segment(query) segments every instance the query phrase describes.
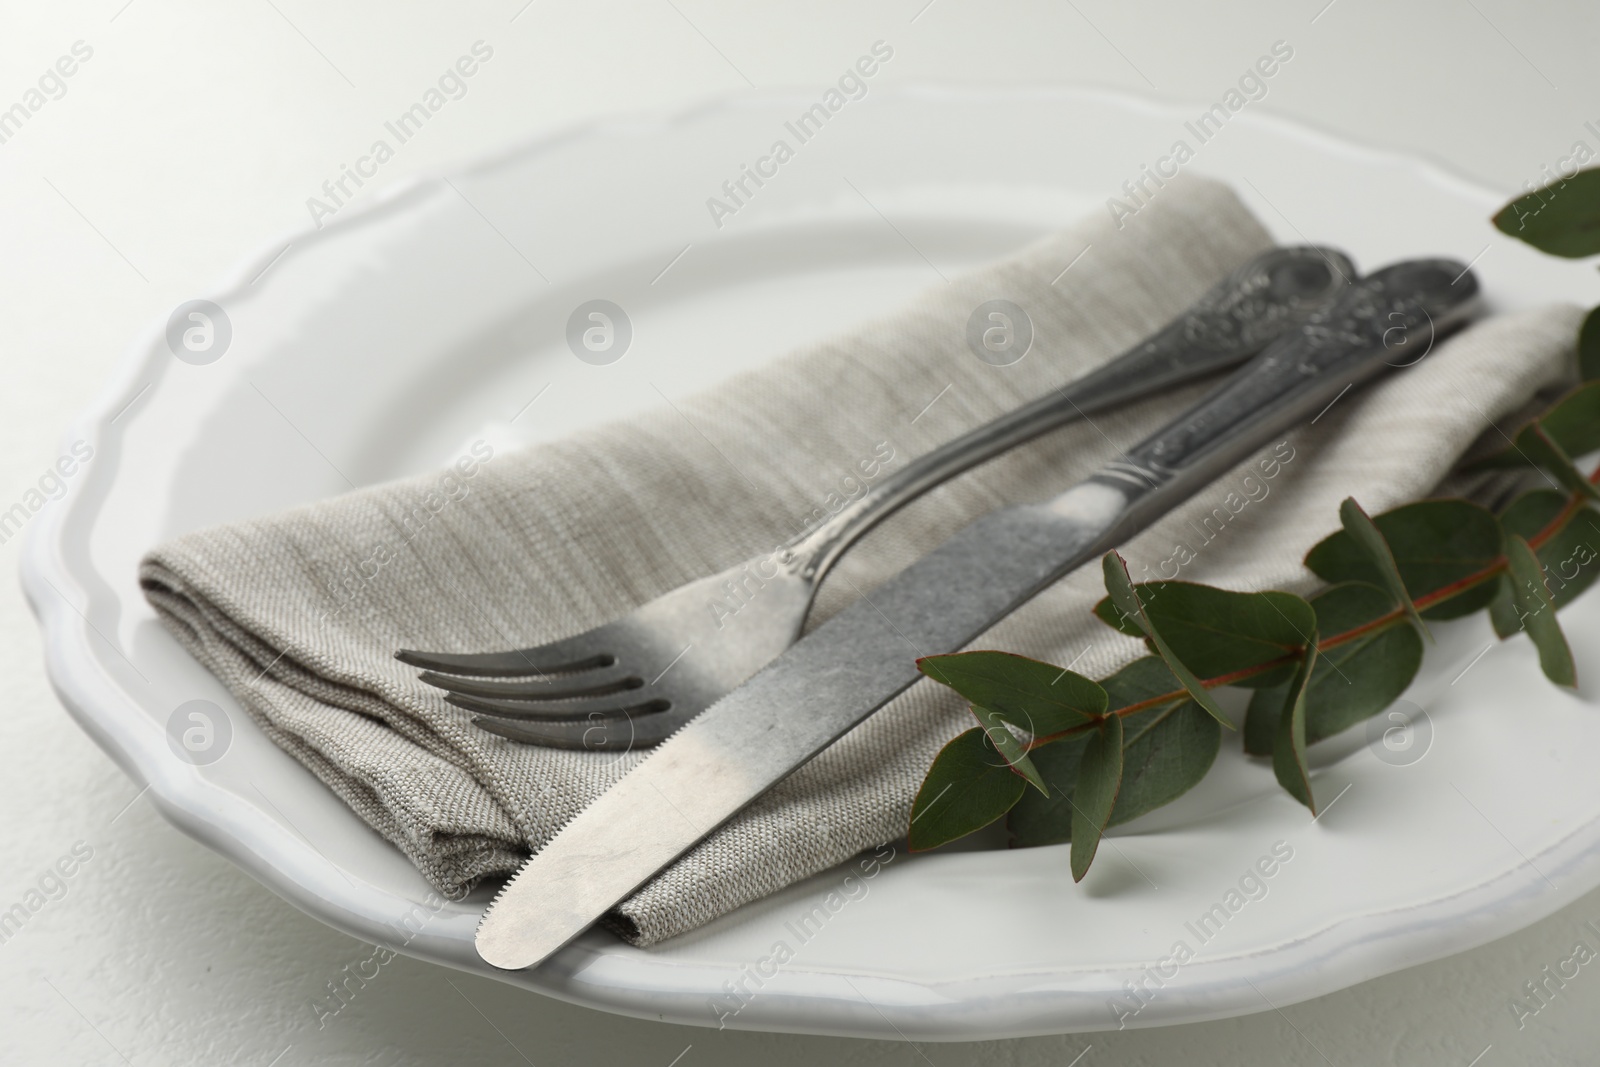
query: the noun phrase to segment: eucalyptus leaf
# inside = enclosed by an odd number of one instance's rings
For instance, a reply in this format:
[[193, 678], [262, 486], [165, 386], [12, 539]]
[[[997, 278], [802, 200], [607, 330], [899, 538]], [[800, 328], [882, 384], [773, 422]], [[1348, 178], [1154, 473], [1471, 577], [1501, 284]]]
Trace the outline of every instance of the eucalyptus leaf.
[[[1463, 499], [1435, 499], [1406, 504], [1371, 519], [1387, 545], [1409, 595], [1415, 599], [1499, 564], [1502, 553], [1500, 524], [1491, 511]], [[1312, 571], [1328, 583], [1357, 581], [1388, 588], [1380, 569], [1371, 556], [1346, 530], [1339, 530], [1315, 545], [1304, 560]], [[1488, 588], [1477, 587], [1430, 606], [1421, 613], [1428, 619], [1452, 619], [1483, 609], [1493, 597], [1492, 582]]]
[[1315, 667], [1316, 651], [1314, 646], [1308, 650], [1287, 690], [1273, 751], [1273, 768], [1278, 781], [1290, 794], [1316, 814], [1316, 810], [1305, 755], [1306, 744], [1305, 721], [1306, 693]]
[[1108, 826], [1126, 822], [1173, 801], [1200, 782], [1212, 766], [1221, 747], [1221, 725], [1190, 699], [1181, 703], [1123, 718], [1123, 759], [1122, 784]]
[[[1581, 456], [1600, 450], [1600, 381], [1586, 381], [1567, 393], [1535, 420], [1567, 457]], [[1600, 373], [1600, 317], [1592, 311], [1585, 321], [1579, 344], [1581, 359], [1586, 361], [1585, 378], [1589, 377], [1589, 369]], [[1473, 464], [1473, 468], [1506, 468], [1532, 465], [1536, 460], [1521, 447], [1520, 429], [1515, 443]]]
[[[1600, 450], [1600, 382], [1587, 381], [1569, 392], [1536, 420], [1567, 456], [1581, 456]], [[1592, 312], [1585, 321], [1583, 334], [1595, 334], [1586, 342], [1593, 348], [1600, 349], [1600, 328], [1595, 327], [1596, 315]], [[1600, 362], [1600, 351], [1593, 353], [1593, 358]]]
[[1090, 735], [1083, 751], [1073, 796], [1072, 836], [1070, 862], [1074, 882], [1081, 881], [1092, 863], [1102, 834], [1115, 804], [1123, 773], [1123, 722], [1119, 716], [1111, 715]]
[[1581, 377], [1587, 382], [1600, 377], [1600, 307], [1596, 307], [1587, 314], [1580, 330], [1578, 345], [1578, 358]]
[[[1326, 637], [1305, 694], [1305, 743], [1309, 745], [1336, 734], [1390, 706], [1412, 682], [1423, 660], [1423, 642], [1413, 626], [1399, 624], [1385, 626], [1328, 648]], [[1349, 582], [1329, 587], [1312, 598], [1319, 633], [1340, 636], [1392, 613], [1392, 601], [1386, 591], [1365, 583]], [[1246, 753], [1271, 756], [1289, 686], [1285, 684], [1253, 692], [1243, 732]]]
[[[1600, 524], [1593, 509], [1581, 508], [1572, 512], [1566, 521], [1537, 548], [1537, 556], [1544, 570], [1547, 586], [1559, 611], [1600, 578]], [[1534, 489], [1517, 498], [1499, 517], [1505, 531], [1531, 541], [1566, 512], [1570, 498], [1566, 494], [1552, 489]], [[1520, 627], [1509, 584], [1501, 583], [1499, 599], [1491, 605], [1491, 619], [1500, 637], [1507, 637], [1519, 631]]]
[[1123, 614], [1109, 594], [1094, 605], [1094, 614], [1104, 622], [1125, 635], [1137, 638], [1145, 638], [1145, 632], [1137, 617], [1130, 617]]
[[1491, 624], [1498, 637], [1504, 639], [1521, 632], [1521, 621], [1509, 575], [1500, 575], [1495, 585], [1496, 594], [1489, 607]]
[[1571, 492], [1600, 501], [1600, 490], [1576, 466], [1570, 455], [1539, 421], [1535, 420], [1518, 433], [1515, 440], [1517, 450]]
[[[1107, 826], [1115, 826], [1172, 801], [1197, 784], [1211, 767], [1220, 748], [1221, 726], [1190, 699], [1184, 696], [1123, 717], [1124, 766], [1121, 787]], [[1029, 847], [1066, 842], [1071, 839], [1072, 796], [1087, 735], [1080, 735], [1034, 749], [1031, 756], [1050, 789], [1049, 797], [1029, 789], [1007, 816], [1014, 847]], [[1182, 689], [1160, 658], [1149, 655], [1132, 662], [1101, 683], [1108, 693], [1112, 710], [1146, 702]]]
[[1600, 169], [1588, 168], [1510, 201], [1492, 218], [1495, 226], [1508, 235], [1519, 239], [1546, 253], [1569, 258], [1579, 258], [1600, 253]]
[[1103, 572], [1105, 585], [1113, 603], [1124, 616], [1137, 621], [1152, 645], [1181, 685], [1198, 704], [1221, 723], [1231, 729], [1233, 725], [1217, 703], [1189, 668], [1179, 660], [1146, 615], [1143, 606], [1130, 578], [1124, 560], [1113, 550], [1103, 557]]
[[1383, 534], [1352, 496], [1341, 503], [1339, 512], [1343, 530], [1366, 556], [1367, 560], [1379, 577], [1379, 584], [1387, 590], [1412, 621], [1425, 635], [1429, 632], [1408, 590], [1392, 551]]
[[955, 690], [973, 705], [1035, 736], [1048, 735], [1092, 722], [1106, 711], [1107, 695], [1098, 683], [1063, 668], [1018, 655], [993, 651], [977, 651], [920, 658], [917, 666], [927, 676]]
[[[1154, 581], [1136, 586], [1145, 614], [1178, 659], [1201, 677], [1215, 678], [1297, 656], [1315, 625], [1315, 615], [1304, 599], [1289, 593], [1273, 591], [1255, 593], [1237, 592], [1185, 581]], [[1237, 685], [1251, 687], [1281, 683], [1293, 672], [1293, 663], [1286, 663], [1281, 669], [1237, 681]], [[1119, 613], [1108, 597], [1095, 608], [1101, 619]]]
[[984, 827], [1004, 815], [1015, 804], [1026, 788], [1026, 783], [995, 750], [983, 728], [972, 728], [952, 740], [938, 753], [914, 800], [907, 836], [910, 851], [924, 851], [948, 843]]
[[1513, 535], [1508, 538], [1507, 554], [1514, 601], [1523, 629], [1527, 631], [1539, 654], [1541, 668], [1548, 679], [1561, 686], [1576, 687], [1575, 668], [1570, 649], [1557, 620], [1554, 601], [1546, 585], [1543, 570], [1534, 551], [1522, 537]]
[[1287, 684], [1256, 690], [1252, 693], [1241, 732], [1243, 748], [1247, 754], [1259, 756], [1270, 756], [1273, 752], [1282, 707], [1287, 691]]
[[1547, 488], [1536, 488], [1520, 494], [1500, 513], [1499, 520], [1505, 532], [1529, 540], [1541, 533], [1562, 514], [1570, 500], [1570, 495], [1555, 489]]
[[1160, 657], [1151, 655], [1138, 658], [1125, 665], [1112, 675], [1100, 682], [1107, 695], [1107, 711], [1115, 711], [1171, 694], [1177, 694], [1175, 699], [1183, 697], [1184, 691], [1182, 685]]
[[1063, 843], [1071, 840], [1073, 801], [1082, 754], [1090, 736], [1086, 733], [1063, 739], [1035, 749], [1030, 756], [1048, 787], [1048, 795], [1026, 788], [1006, 817], [1012, 847], [1032, 847]]
[[1016, 773], [1020, 775], [1040, 793], [1048, 793], [1046, 785], [1029, 756], [1026, 743], [1007, 727], [1005, 718], [997, 712], [974, 704], [971, 709], [992, 745]]
[[[1123, 718], [1123, 778], [1107, 827], [1116, 826], [1174, 801], [1200, 782], [1213, 765], [1221, 743], [1221, 726], [1190, 699], [1153, 709]], [[1070, 842], [1072, 833], [1072, 799], [1083, 749], [1089, 738], [1086, 734], [1034, 750], [1032, 754], [1051, 790], [1048, 798], [1029, 789], [1007, 815], [1012, 847], [1029, 847]]]

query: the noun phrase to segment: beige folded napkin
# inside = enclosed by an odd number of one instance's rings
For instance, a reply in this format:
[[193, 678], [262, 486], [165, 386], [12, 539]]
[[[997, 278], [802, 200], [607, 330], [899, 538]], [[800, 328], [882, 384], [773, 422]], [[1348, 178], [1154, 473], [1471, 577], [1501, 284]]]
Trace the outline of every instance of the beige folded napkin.
[[[183, 644], [226, 684], [262, 727], [413, 861], [441, 892], [456, 897], [485, 875], [508, 871], [642, 757], [524, 747], [483, 732], [391, 656], [397, 647], [469, 651], [538, 644], [600, 624], [665, 591], [775, 546], [828, 507], [875, 457], [890, 468], [1101, 364], [1177, 313], [1223, 274], [1271, 244], [1267, 233], [1224, 185], [1186, 176], [1118, 228], [1102, 214], [924, 295], [904, 309], [640, 418], [516, 452], [467, 454], [449, 474], [429, 473], [266, 517], [191, 533], [154, 549], [140, 570], [148, 597]], [[1231, 473], [1126, 547], [1137, 579], [1151, 578], [1186, 548], [1182, 577], [1242, 588], [1311, 586], [1300, 556], [1336, 524], [1338, 500], [1353, 493], [1374, 513], [1430, 491], [1474, 437], [1565, 371], [1579, 311], [1558, 307], [1493, 319], [1440, 346], [1418, 365], [1337, 402], [1321, 419], [1265, 451], [1279, 460], [1273, 478]], [[928, 682], [915, 686], [641, 889], [610, 917], [620, 933], [641, 946], [667, 938], [902, 834], [918, 783], [940, 745], [973, 723], [959, 699]], [[1052, 433], [929, 494], [871, 532], [823, 587], [812, 626], [988, 509], [1056, 494], [1171, 416], [1198, 394], [1194, 387]], [[1087, 568], [1054, 586], [976, 642], [1104, 674], [1139, 652], [1139, 645], [1091, 619], [1099, 568]], [[965, 343], [966, 321], [980, 302], [1004, 297], [1030, 313], [1036, 339], [1025, 359], [1003, 368], [979, 361]]]

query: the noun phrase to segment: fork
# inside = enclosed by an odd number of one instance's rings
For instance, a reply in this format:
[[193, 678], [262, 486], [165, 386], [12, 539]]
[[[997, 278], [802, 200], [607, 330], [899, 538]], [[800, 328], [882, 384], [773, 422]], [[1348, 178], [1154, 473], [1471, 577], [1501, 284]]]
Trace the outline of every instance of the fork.
[[1070, 422], [1239, 364], [1297, 326], [1357, 276], [1350, 259], [1332, 248], [1298, 246], [1270, 250], [1231, 273], [1155, 334], [1095, 371], [912, 460], [824, 522], [769, 552], [676, 588], [613, 621], [569, 637], [526, 649], [473, 653], [397, 651], [397, 659], [422, 669], [421, 680], [446, 691], [448, 703], [476, 713], [476, 725], [514, 741], [588, 750], [624, 750], [655, 745], [774, 659], [799, 637], [820, 581], [846, 550], [876, 524], [926, 491], [1010, 449]]

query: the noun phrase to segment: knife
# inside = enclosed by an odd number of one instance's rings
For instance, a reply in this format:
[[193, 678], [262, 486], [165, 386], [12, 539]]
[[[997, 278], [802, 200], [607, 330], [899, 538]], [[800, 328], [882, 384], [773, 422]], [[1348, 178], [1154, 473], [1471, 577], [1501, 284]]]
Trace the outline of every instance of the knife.
[[810, 633], [749, 680], [687, 724], [570, 821], [503, 886], [480, 922], [475, 944], [484, 961], [503, 970], [538, 965], [685, 852], [920, 678], [917, 658], [957, 651], [1058, 578], [1119, 544], [1281, 434], [1330, 406], [1349, 388], [1392, 367], [1413, 364], [1435, 339], [1467, 322], [1474, 310], [1479, 285], [1467, 266], [1451, 259], [1421, 259], [1394, 264], [1352, 285], [1329, 306], [1312, 314], [1299, 330], [1280, 339], [1183, 415], [1077, 486], [1044, 503], [1009, 507], [985, 515]]

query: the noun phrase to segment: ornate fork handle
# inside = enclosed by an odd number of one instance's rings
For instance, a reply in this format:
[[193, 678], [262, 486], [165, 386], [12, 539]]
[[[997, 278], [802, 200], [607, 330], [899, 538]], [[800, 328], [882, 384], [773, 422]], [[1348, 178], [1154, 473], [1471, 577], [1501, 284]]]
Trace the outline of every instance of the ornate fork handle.
[[1333, 299], [1357, 275], [1351, 260], [1336, 250], [1308, 245], [1271, 250], [1234, 271], [1206, 293], [1194, 307], [1122, 357], [1081, 378], [912, 460], [818, 525], [778, 548], [775, 561], [814, 586], [855, 541], [890, 515], [930, 489], [1017, 446], [1070, 422], [1214, 373], [1244, 361]]
[[1479, 303], [1478, 281], [1466, 266], [1452, 259], [1415, 259], [1384, 268], [1353, 284], [1339, 300], [1313, 313], [1296, 335], [1276, 344], [1202, 400], [1183, 417], [1136, 446], [1088, 480], [1133, 491], [1122, 522], [1127, 529], [1138, 529], [1148, 515], [1165, 510], [1172, 495], [1184, 496], [1221, 475], [1239, 461], [1239, 441], [1258, 439], [1267, 424], [1286, 430], [1319, 416], [1345, 394], [1330, 395], [1330, 382], [1347, 390], [1391, 367], [1407, 367], [1424, 357], [1437, 339], [1463, 326], [1475, 313]]

